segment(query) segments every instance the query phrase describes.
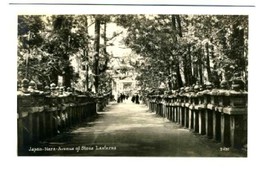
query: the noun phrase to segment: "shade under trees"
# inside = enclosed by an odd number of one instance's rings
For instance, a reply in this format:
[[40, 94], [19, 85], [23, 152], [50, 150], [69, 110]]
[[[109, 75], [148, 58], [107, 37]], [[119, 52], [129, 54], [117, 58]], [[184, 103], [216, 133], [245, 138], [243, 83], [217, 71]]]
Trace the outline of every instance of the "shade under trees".
[[230, 81], [236, 74], [247, 83], [248, 45], [248, 16], [236, 15], [131, 15], [133, 16], [125, 15], [118, 18], [118, 23], [126, 28], [129, 34], [125, 39], [126, 45], [130, 47], [139, 54], [144, 57], [146, 61], [140, 68], [141, 75], [137, 79], [141, 81], [142, 88], [158, 88], [163, 81], [167, 85], [169, 89], [176, 89], [185, 86], [190, 86], [197, 83], [202, 84], [210, 82], [216, 87], [219, 87], [220, 82], [224, 80]]
[[[109, 62], [112, 57], [108, 52], [109, 41], [114, 38], [107, 38], [108, 23], [116, 23], [117, 26], [121, 26], [127, 31], [127, 35], [123, 39], [125, 45], [142, 58], [142, 61], [131, 64], [135, 69], [138, 74], [136, 79], [142, 89], [158, 88], [164, 84], [168, 89], [173, 90], [186, 86], [211, 82], [215, 87], [219, 87], [220, 83], [225, 80], [230, 81], [233, 77], [237, 75], [247, 84], [248, 49], [248, 16], [242, 15], [182, 15], [175, 14], [171, 15], [55, 15], [50, 16], [32, 15], [18, 15], [18, 80], [25, 78], [36, 81], [44, 86], [53, 83], [57, 83], [62, 76], [62, 86], [70, 87], [80, 79], [82, 74], [81, 71], [85, 71], [84, 86], [86, 91], [90, 89], [90, 86], [94, 86], [95, 92], [105, 91], [111, 87], [112, 76], [105, 72], [110, 69]], [[81, 62], [80, 72], [75, 72], [70, 57], [74, 57]], [[89, 33], [88, 27], [94, 26], [94, 33]], [[121, 33], [114, 33], [113, 37], [118, 37]], [[91, 70], [91, 76], [87, 73]]]

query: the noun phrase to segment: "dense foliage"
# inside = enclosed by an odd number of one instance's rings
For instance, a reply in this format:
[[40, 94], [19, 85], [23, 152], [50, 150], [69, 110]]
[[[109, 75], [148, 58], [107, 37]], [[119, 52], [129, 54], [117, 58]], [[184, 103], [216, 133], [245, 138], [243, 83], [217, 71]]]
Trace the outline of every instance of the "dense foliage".
[[[247, 84], [248, 48], [248, 16], [232, 15], [90, 15], [55, 15], [51, 16], [29, 15], [19, 15], [18, 20], [18, 80], [25, 78], [40, 83], [44, 86], [54, 83], [58, 84], [58, 78], [62, 77], [62, 85], [67, 87], [72, 86], [84, 75], [83, 81], [85, 90], [89, 90], [93, 84], [95, 92], [107, 90], [111, 88], [112, 77], [106, 72], [109, 68], [109, 63], [112, 56], [107, 52], [107, 47], [113, 44], [109, 41], [121, 34], [115, 32], [112, 37], [108, 38], [106, 34], [108, 29], [106, 24], [113, 23], [124, 28], [127, 32], [127, 36], [123, 39], [126, 46], [130, 48], [138, 55], [142, 57], [139, 61], [131, 62], [131, 66], [134, 66], [139, 75], [137, 77], [139, 84], [142, 89], [156, 88], [164, 85], [169, 89], [176, 89], [185, 86], [189, 86], [197, 83], [202, 84], [206, 82], [211, 82], [218, 88], [221, 81], [226, 80], [231, 81], [234, 75], [239, 75]], [[71, 61], [74, 56], [80, 63], [80, 71], [76, 73]], [[94, 32], [90, 34], [88, 28], [94, 24]], [[91, 72], [91, 76], [88, 74], [89, 68]]]
[[118, 18], [118, 23], [126, 28], [129, 34], [125, 39], [126, 45], [132, 48], [137, 53], [141, 55], [145, 58], [145, 62], [139, 68], [141, 73], [138, 79], [143, 88], [155, 88], [160, 86], [163, 81], [170, 89], [176, 89], [180, 87], [192, 85], [196, 83], [204, 84], [206, 82], [212, 82], [217, 88], [222, 80], [231, 81], [234, 74], [238, 74], [243, 80], [247, 82], [248, 42], [248, 16], [240, 16], [234, 15], [230, 16], [218, 15], [131, 15], [133, 16], [125, 15]]

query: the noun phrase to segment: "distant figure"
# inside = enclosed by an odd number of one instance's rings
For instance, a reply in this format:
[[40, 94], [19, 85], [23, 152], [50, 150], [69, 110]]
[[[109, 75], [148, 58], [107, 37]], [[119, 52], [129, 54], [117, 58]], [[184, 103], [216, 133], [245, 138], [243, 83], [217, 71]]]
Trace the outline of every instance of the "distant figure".
[[141, 103], [139, 101], [139, 95], [138, 94], [135, 96], [136, 104], [137, 104]]
[[115, 97], [112, 93], [112, 95], [110, 95], [110, 99], [111, 101], [115, 101]]
[[120, 97], [121, 97], [121, 101], [122, 103], [125, 99], [125, 95], [122, 93]]
[[134, 104], [136, 97], [135, 99], [135, 95], [133, 95], [131, 100]]
[[139, 99], [142, 103], [143, 102], [143, 98], [141, 94], [140, 96]]
[[119, 93], [117, 96], [117, 103], [120, 103], [121, 102], [121, 98]]

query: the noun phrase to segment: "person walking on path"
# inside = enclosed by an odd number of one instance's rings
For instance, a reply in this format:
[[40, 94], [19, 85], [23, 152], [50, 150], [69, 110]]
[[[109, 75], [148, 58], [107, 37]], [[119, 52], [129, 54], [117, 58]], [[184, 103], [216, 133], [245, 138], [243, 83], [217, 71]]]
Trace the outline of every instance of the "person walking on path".
[[137, 104], [141, 103], [139, 101], [139, 96], [140, 95], [136, 94], [135, 99], [136, 100], [136, 104]]
[[131, 99], [131, 100], [134, 104], [136, 98], [134, 94]]

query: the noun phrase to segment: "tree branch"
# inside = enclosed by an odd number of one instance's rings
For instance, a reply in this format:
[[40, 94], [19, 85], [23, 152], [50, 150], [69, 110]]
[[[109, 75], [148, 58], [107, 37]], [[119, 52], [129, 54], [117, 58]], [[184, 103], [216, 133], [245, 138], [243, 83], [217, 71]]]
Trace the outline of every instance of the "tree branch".
[[123, 31], [121, 31], [121, 32], [113, 34], [114, 35], [110, 38], [106, 39], [107, 41], [107, 42], [112, 40], [119, 35], [123, 33]]

